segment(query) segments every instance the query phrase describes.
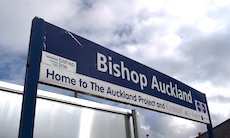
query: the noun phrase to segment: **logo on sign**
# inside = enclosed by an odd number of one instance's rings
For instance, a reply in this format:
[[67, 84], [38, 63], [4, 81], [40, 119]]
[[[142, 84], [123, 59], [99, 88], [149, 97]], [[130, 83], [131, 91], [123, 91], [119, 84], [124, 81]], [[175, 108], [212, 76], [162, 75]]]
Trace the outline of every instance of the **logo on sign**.
[[207, 113], [207, 108], [206, 104], [205, 104], [202, 102], [195, 100], [195, 102], [196, 110], [200, 112]]
[[77, 69], [76, 65], [77, 66], [76, 62], [73, 61], [59, 56], [43, 51], [42, 54], [42, 62], [46, 64], [50, 65], [57, 68], [65, 70], [76, 73], [76, 67]]

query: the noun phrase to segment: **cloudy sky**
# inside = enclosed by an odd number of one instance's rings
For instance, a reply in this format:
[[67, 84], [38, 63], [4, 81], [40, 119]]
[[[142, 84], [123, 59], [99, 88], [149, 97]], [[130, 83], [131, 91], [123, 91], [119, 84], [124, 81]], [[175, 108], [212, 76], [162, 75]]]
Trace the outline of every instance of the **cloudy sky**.
[[[157, 70], [185, 83], [194, 88], [206, 94], [210, 110], [213, 125], [216, 126], [230, 117], [230, 58], [230, 0], [114, 0], [48, 0], [41, 0], [37, 1], [25, 0], [2, 0], [0, 3], [0, 70], [0, 81], [10, 82], [23, 85], [24, 81], [25, 70], [31, 23], [32, 19], [36, 16], [40, 17], [49, 22], [68, 30], [117, 52]], [[206, 131], [206, 125], [142, 109], [137, 109], [140, 111], [141, 127], [144, 135], [148, 133], [150, 137], [159, 138], [169, 137], [174, 138], [194, 137], [199, 132]]]

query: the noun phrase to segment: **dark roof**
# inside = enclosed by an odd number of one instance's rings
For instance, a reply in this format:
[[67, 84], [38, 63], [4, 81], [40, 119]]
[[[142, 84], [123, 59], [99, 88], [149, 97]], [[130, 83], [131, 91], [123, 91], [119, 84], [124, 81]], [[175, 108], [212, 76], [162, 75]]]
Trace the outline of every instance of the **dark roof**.
[[[219, 126], [214, 127], [214, 133], [216, 138], [230, 138], [230, 119], [229, 119], [225, 121], [218, 125]], [[198, 138], [208, 138], [208, 133], [206, 132], [202, 134], [197, 137]]]

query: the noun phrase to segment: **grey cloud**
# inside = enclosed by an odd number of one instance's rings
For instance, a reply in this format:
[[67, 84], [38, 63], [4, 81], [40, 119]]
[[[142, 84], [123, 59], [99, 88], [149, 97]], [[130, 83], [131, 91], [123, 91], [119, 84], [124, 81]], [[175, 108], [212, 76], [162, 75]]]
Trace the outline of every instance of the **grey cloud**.
[[114, 45], [121, 45], [130, 44], [134, 44], [138, 41], [132, 39], [132, 37], [130, 40], [130, 36], [132, 35], [134, 27], [133, 29], [133, 25], [125, 24], [123, 25], [122, 26], [117, 28], [114, 33], [114, 35], [116, 35], [120, 38], [117, 38], [121, 40], [117, 41], [117, 44]]
[[5, 50], [0, 48], [1, 52], [0, 53], [0, 68], [1, 72], [0, 76], [1, 80], [18, 84], [23, 84], [24, 82], [25, 69], [26, 61], [26, 57], [25, 55], [21, 55], [16, 53], [10, 53], [6, 51]]
[[195, 26], [191, 25], [182, 25], [177, 29], [176, 34], [182, 38], [184, 42], [185, 41], [191, 39], [193, 39], [199, 37], [200, 37], [201, 33], [202, 34]]
[[[111, 2], [107, 1], [105, 2], [99, 1], [95, 2], [95, 1], [90, 0], [85, 2], [80, 2], [79, 5], [75, 5], [76, 9], [73, 12], [73, 16], [66, 21], [62, 21], [68, 29], [72, 29], [71, 31], [86, 38], [104, 46], [112, 48], [115, 47], [121, 47], [129, 44], [133, 45], [140, 44], [144, 45], [154, 38], [155, 35], [159, 36], [164, 34], [166, 29], [165, 24], [156, 22], [160, 20], [164, 21], [166, 17], [170, 17], [163, 11], [159, 11], [151, 12], [147, 10], [149, 9], [143, 8], [137, 8], [135, 1], [121, 1]], [[75, 18], [77, 20], [72, 20], [71, 18]], [[128, 7], [133, 7], [134, 9]]]
[[230, 103], [230, 97], [225, 96], [221, 95], [215, 95], [217, 96], [213, 96], [208, 99], [213, 102], [225, 104]]
[[80, 2], [81, 4], [80, 8], [81, 6], [81, 10], [80, 11], [88, 10], [88, 9], [92, 8], [95, 3], [95, 0], [83, 0]]
[[198, 37], [187, 40], [182, 43], [178, 49], [182, 53], [183, 57], [187, 60], [184, 64], [185, 70], [187, 75], [183, 77], [189, 78], [195, 81], [206, 81], [210, 80], [213, 84], [218, 85], [225, 85], [229, 84], [229, 81], [225, 81], [230, 77], [230, 71], [229, 69], [230, 65], [228, 61], [230, 57], [229, 53], [230, 49], [229, 44], [230, 44], [230, 40], [228, 39], [229, 35], [228, 33], [217, 33], [206, 36], [201, 35]]
[[[227, 117], [220, 113], [211, 113], [212, 123], [213, 127], [214, 127], [227, 120], [228, 119], [230, 118], [228, 117]], [[229, 110], [229, 114], [230, 116], [230, 112]]]
[[36, 16], [43, 18], [51, 22], [55, 22], [59, 24], [59, 19], [64, 20], [68, 19], [68, 18], [71, 14], [72, 8], [74, 8], [71, 4], [71, 0], [61, 1], [57, 1], [53, 0], [49, 1], [30, 1], [26, 0], [20, 1], [11, 0], [7, 1], [1, 1], [0, 4], [0, 14], [1, 21], [0, 30], [1, 30], [0, 35], [0, 47], [9, 51], [15, 52], [18, 53], [24, 53], [27, 51], [29, 42], [30, 31], [32, 19]]
[[228, 13], [230, 12], [229, 5], [230, 4], [227, 4], [223, 5], [217, 8], [213, 9], [208, 12], [208, 15], [209, 17], [214, 19], [220, 23], [221, 27], [224, 27], [229, 28], [230, 22], [228, 19], [230, 18], [230, 15]]
[[230, 82], [228, 78], [230, 77], [230, 69], [229, 71], [230, 66], [229, 62], [230, 54], [229, 55], [230, 49], [230, 38], [229, 40], [230, 32], [229, 34], [230, 27], [230, 23], [227, 19], [229, 18], [229, 14], [226, 13], [229, 11], [228, 4], [223, 6], [217, 7], [213, 9], [209, 9], [207, 16], [208, 18], [212, 19], [217, 22], [216, 30], [208, 34], [202, 32], [197, 29], [195, 25], [181, 25], [177, 30], [176, 34], [181, 37], [182, 42], [177, 49], [185, 60], [183, 62], [184, 74], [178, 75], [183, 80], [189, 79], [192, 81], [210, 81], [215, 86], [228, 86]]

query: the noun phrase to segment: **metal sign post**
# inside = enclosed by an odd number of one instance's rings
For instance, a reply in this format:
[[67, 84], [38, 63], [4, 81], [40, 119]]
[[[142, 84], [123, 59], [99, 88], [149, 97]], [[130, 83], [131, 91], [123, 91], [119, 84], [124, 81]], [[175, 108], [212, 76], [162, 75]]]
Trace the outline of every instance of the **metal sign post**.
[[214, 131], [211, 123], [209, 124], [207, 124], [207, 126], [209, 138], [215, 138]]
[[[215, 135], [214, 130], [212, 126], [211, 118], [208, 105], [207, 104], [208, 115], [210, 119], [210, 124], [206, 124], [207, 127], [207, 131], [209, 138], [215, 138]], [[207, 100], [206, 95], [205, 97], [206, 102]]]
[[138, 116], [139, 116], [137, 111], [136, 110], [132, 110], [132, 114], [134, 126], [134, 130], [135, 138], [141, 138], [141, 131], [139, 127], [140, 125]]
[[34, 119], [35, 113], [36, 102], [37, 92], [37, 87], [39, 78], [40, 62], [41, 55], [43, 44], [43, 39], [44, 21], [41, 19], [35, 18], [32, 23], [32, 27], [30, 41], [28, 55], [25, 80], [23, 98], [22, 104], [21, 115], [19, 133], [18, 137], [21, 138], [33, 138]]

